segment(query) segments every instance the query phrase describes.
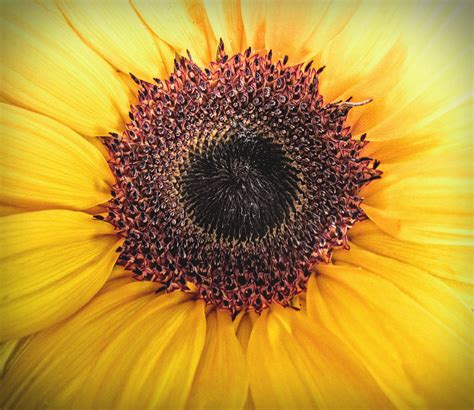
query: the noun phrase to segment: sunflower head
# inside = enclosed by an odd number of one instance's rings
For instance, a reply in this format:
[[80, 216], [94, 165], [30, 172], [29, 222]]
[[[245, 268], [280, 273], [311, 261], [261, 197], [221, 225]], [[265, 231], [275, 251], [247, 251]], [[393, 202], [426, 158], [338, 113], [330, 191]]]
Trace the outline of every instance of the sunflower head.
[[286, 1], [206, 0], [95, 2], [60, 0], [53, 2], [4, 2], [0, 16], [1, 51], [0, 154], [0, 407], [11, 408], [286, 408], [472, 408], [472, 156], [472, 27], [473, 5], [461, 2]]
[[324, 104], [318, 89], [319, 77], [323, 68], [315, 69], [311, 64], [288, 66], [288, 56], [274, 62], [271, 51], [265, 54], [252, 53], [250, 49], [232, 56], [226, 55], [222, 39], [217, 50], [217, 60], [204, 69], [194, 63], [190, 55], [175, 60], [174, 71], [167, 80], [156, 80], [155, 85], [132, 77], [139, 87], [138, 104], [132, 107], [129, 123], [124, 133], [103, 139], [111, 157], [110, 164], [116, 178], [107, 218], [126, 238], [118, 260], [139, 279], [162, 282], [166, 290], [195, 288], [198, 296], [208, 303], [235, 313], [249, 308], [260, 312], [274, 302], [287, 306], [292, 304], [292, 299], [305, 288], [312, 266], [318, 262], [328, 262], [335, 247], [347, 246], [347, 231], [356, 221], [366, 218], [360, 207], [359, 189], [382, 174], [374, 168], [379, 164], [360, 154], [366, 143], [364, 134], [358, 141], [352, 138], [350, 128], [344, 124], [351, 106], [351, 102]]

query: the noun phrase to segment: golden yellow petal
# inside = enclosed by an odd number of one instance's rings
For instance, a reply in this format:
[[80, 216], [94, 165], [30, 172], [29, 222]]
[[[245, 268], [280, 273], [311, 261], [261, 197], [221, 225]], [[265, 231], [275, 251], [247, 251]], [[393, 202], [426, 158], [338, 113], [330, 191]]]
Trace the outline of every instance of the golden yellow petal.
[[396, 175], [391, 179], [391, 183], [377, 184], [378, 180], [362, 195], [366, 197], [362, 205], [363, 210], [383, 231], [399, 239], [417, 243], [447, 245], [468, 245], [473, 243], [472, 179], [465, 178], [425, 176], [414, 173], [412, 176], [396, 180]]
[[[353, 96], [356, 102], [370, 97], [375, 99], [373, 106], [377, 103], [383, 103], [384, 92], [396, 83], [397, 77], [400, 73], [400, 60], [404, 52], [403, 48], [397, 41], [399, 34], [399, 27], [400, 17], [397, 12], [397, 4], [392, 4], [388, 2], [375, 2], [364, 1], [358, 8], [342, 31], [330, 42], [323, 45], [318, 63], [326, 66], [326, 71], [321, 75], [320, 84], [320, 90], [326, 102], [331, 102]], [[351, 110], [357, 114], [365, 111], [370, 105]], [[345, 8], [342, 2], [339, 7]]]
[[3, 5], [1, 19], [1, 33], [4, 40], [3, 61], [1, 69], [2, 83], [1, 94], [8, 102], [51, 117], [80, 133], [91, 136], [98, 135], [105, 135], [110, 131], [120, 131], [123, 126], [123, 119], [127, 116], [129, 105], [127, 90], [109, 65], [85, 45], [61, 16], [33, 2], [8, 2]]
[[[471, 7], [468, 3], [456, 2], [439, 2], [431, 4], [421, 3], [412, 7], [401, 8], [402, 17], [398, 24], [399, 41], [406, 46], [407, 54], [404, 62], [401, 66], [402, 74], [396, 85], [384, 95], [382, 104], [374, 104], [367, 106], [367, 112], [356, 125], [356, 131], [363, 132], [369, 131], [369, 138], [376, 140], [385, 140], [411, 134], [424, 129], [437, 117], [459, 101], [470, 95], [472, 73], [466, 61], [473, 60], [472, 47], [466, 28], [470, 26]], [[424, 15], [423, 19], [419, 19], [419, 15]], [[443, 54], [443, 60], [438, 58]]]
[[10, 105], [0, 104], [0, 131], [2, 135], [2, 143], [0, 147], [0, 172], [2, 179], [1, 202], [8, 206], [29, 209], [67, 208], [80, 210], [89, 208], [106, 201], [110, 198], [110, 192], [114, 179], [102, 154], [91, 144], [82, 137], [67, 127], [47, 117]]
[[216, 39], [222, 39], [224, 43], [226, 52], [230, 54], [236, 54], [242, 51], [245, 46], [245, 32], [243, 24], [240, 0], [231, 0], [223, 2], [211, 0], [204, 0], [205, 5], [208, 18]]
[[309, 1], [261, 1], [255, 2], [248, 0], [243, 0], [241, 5], [243, 18], [248, 44], [257, 50], [273, 50], [276, 55], [281, 56], [288, 55], [291, 63], [298, 63], [316, 55], [342, 30], [358, 6], [358, 2], [347, 2], [343, 3], [326, 1], [321, 2]]
[[[399, 240], [385, 233], [371, 221], [367, 220], [356, 224], [349, 232], [350, 241], [361, 249], [416, 267], [437, 277], [456, 290], [464, 288], [472, 288], [474, 281], [471, 270], [473, 263], [472, 247], [431, 245], [413, 243]], [[339, 251], [334, 254], [334, 260], [338, 261], [340, 256], [344, 258], [343, 251]]]
[[80, 408], [100, 407], [121, 408], [142, 407], [171, 407], [182, 408], [188, 399], [204, 345], [206, 332], [206, 322], [203, 302], [191, 300], [184, 292], [174, 292], [156, 297], [141, 308], [132, 321], [122, 326], [116, 337], [108, 340], [108, 344], [98, 358], [88, 377], [76, 404]]
[[13, 214], [28, 211], [25, 209], [8, 205], [0, 204], [0, 216], [5, 216]]
[[162, 0], [155, 2], [150, 2], [146, 0], [135, 0], [131, 2], [145, 22], [158, 37], [172, 46], [178, 54], [186, 56], [186, 50], [190, 51], [194, 61], [203, 66], [207, 65], [210, 61], [215, 59], [217, 47], [217, 41], [212, 31], [203, 1], [182, 0], [170, 1]]
[[110, 155], [107, 149], [99, 137], [95, 137], [93, 138], [87, 138], [87, 141], [99, 150], [99, 151], [107, 161], [112, 158], [110, 156]]
[[132, 277], [133, 275], [133, 273], [125, 269], [124, 268], [124, 267], [119, 265], [115, 265], [108, 279], [109, 280], [113, 280], [122, 278], [127, 277]]
[[[255, 322], [257, 315], [253, 312], [242, 312], [234, 321], [234, 329], [236, 333], [238, 339], [241, 345], [245, 352], [247, 352], [248, 343], [253, 327], [253, 323]], [[236, 322], [239, 318], [238, 323]]]
[[376, 189], [379, 184], [389, 184], [400, 179], [417, 175], [430, 176], [434, 179], [441, 177], [462, 178], [474, 178], [474, 171], [472, 164], [472, 132], [474, 121], [472, 114], [474, 107], [474, 98], [461, 98], [435, 115], [428, 121], [424, 121], [421, 128], [410, 127], [407, 132], [404, 128], [400, 133], [400, 137], [387, 141], [373, 141], [364, 148], [363, 155], [378, 158], [381, 162], [381, 168], [385, 174], [381, 180], [374, 184], [369, 185], [368, 190]]
[[424, 129], [391, 141], [371, 142], [363, 154], [381, 158], [383, 174], [382, 179], [374, 182], [362, 190], [361, 195], [366, 198], [362, 206], [369, 217], [385, 232], [405, 241], [423, 244], [428, 243], [440, 245], [467, 245], [472, 242], [472, 183], [473, 171], [471, 154], [472, 150], [471, 132], [473, 99], [461, 99], [425, 122]]
[[29, 338], [28, 344], [19, 351], [15, 352], [14, 357], [10, 362], [4, 375], [0, 398], [1, 405], [6, 407], [27, 408], [36, 407], [46, 404], [53, 407], [71, 408], [78, 395], [83, 395], [82, 386], [87, 375], [93, 367], [101, 353], [125, 326], [132, 322], [142, 307], [157, 297], [154, 293], [155, 285], [149, 282], [137, 282], [130, 278], [128, 282], [117, 288], [109, 289], [105, 286], [103, 292], [95, 297], [81, 310], [66, 320]]
[[0, 328], [1, 340], [16, 338], [38, 331], [68, 317], [89, 301], [104, 284], [118, 256], [115, 250], [121, 240], [114, 233], [113, 227], [105, 222], [93, 220], [91, 215], [80, 212], [60, 210], [51, 210], [21, 213], [0, 218], [1, 232], [1, 269]]
[[357, 408], [388, 408], [390, 404], [367, 370], [342, 341], [326, 329], [309, 321], [302, 312], [291, 311], [275, 304], [269, 312], [265, 311], [256, 321], [249, 343], [247, 355], [250, 375], [250, 385], [253, 399], [257, 408]]
[[21, 345], [21, 339], [11, 339], [0, 344], [0, 378], [3, 378], [7, 371], [11, 362], [15, 355], [15, 353]]
[[[426, 166], [420, 167], [420, 172], [425, 172], [438, 169], [443, 165], [445, 169], [464, 167], [472, 176], [472, 163], [468, 150], [473, 148], [471, 135], [474, 121], [471, 114], [474, 109], [474, 98], [469, 98], [462, 98], [446, 107], [443, 111], [438, 113], [428, 121], [419, 122], [415, 124], [408, 124], [400, 128], [398, 137], [388, 140], [373, 141], [364, 148], [364, 154], [379, 159], [385, 168], [388, 165], [399, 171], [404, 162], [414, 163], [418, 160], [420, 165], [424, 162]], [[436, 156], [440, 157], [438, 161], [428, 160], [427, 156]]]
[[[454, 290], [456, 294], [464, 303], [466, 305], [474, 309], [474, 296], [473, 287], [474, 287], [471, 283], [467, 283], [449, 279], [440, 277], [440, 280], [444, 282], [447, 285]], [[473, 262], [471, 256], [471, 262], [470, 266], [472, 266], [474, 261]]]
[[[435, 302], [426, 291], [431, 285], [422, 286], [418, 281], [413, 281], [413, 288], [409, 293], [405, 292], [409, 286], [407, 275], [397, 283], [397, 275], [403, 275], [400, 270], [392, 272], [392, 280], [388, 280], [380, 275], [381, 270], [376, 274], [365, 269], [344, 265], [323, 265], [318, 268], [319, 275], [310, 279], [307, 300], [309, 315], [343, 339], [364, 363], [383, 390], [397, 407], [448, 408], [461, 408], [472, 406], [471, 377], [472, 347], [462, 341], [471, 338], [464, 333], [461, 339], [458, 332], [460, 319], [455, 317], [457, 310], [453, 311], [451, 317], [447, 311], [441, 319], [435, 315], [441, 308], [435, 308], [437, 302], [451, 307], [458, 302], [448, 288], [444, 295], [438, 286], [435, 296], [441, 299]], [[415, 296], [416, 286], [420, 286], [420, 292]]]
[[154, 77], [162, 78], [167, 76], [172, 65], [174, 55], [166, 44], [155, 38], [134, 10], [130, 3], [125, 0], [116, 1], [112, 3], [100, 1], [96, 2], [81, 2], [65, 0], [58, 4], [67, 19], [83, 40], [94, 50], [119, 70], [126, 74], [132, 73], [141, 79], [151, 82]]
[[242, 408], [246, 400], [248, 387], [248, 377], [246, 360], [241, 346], [236, 337], [229, 312], [217, 309], [207, 315], [207, 329], [206, 340], [204, 348], [188, 402], [188, 407], [201, 409]]
[[325, 47], [318, 61], [327, 67], [321, 77], [320, 86], [321, 93], [328, 102], [351, 97], [356, 101], [374, 98], [371, 104], [351, 110], [348, 121], [351, 125], [355, 135], [368, 131], [368, 139], [382, 141], [408, 136], [417, 139], [416, 133], [425, 131], [427, 125], [459, 99], [469, 94], [471, 73], [465, 61], [472, 59], [472, 49], [465, 28], [470, 26], [469, 21], [470, 12], [468, 4], [449, 2], [400, 4], [396, 2], [378, 2], [364, 1], [342, 32]]
[[433, 319], [439, 322], [467, 344], [469, 344], [470, 336], [471, 314], [468, 307], [455, 297], [452, 291], [441, 281], [431, 276], [427, 272], [408, 263], [379, 255], [375, 253], [359, 248], [351, 243], [351, 251], [338, 251], [334, 258], [337, 265], [341, 263], [361, 268], [384, 279], [398, 288], [424, 308]]

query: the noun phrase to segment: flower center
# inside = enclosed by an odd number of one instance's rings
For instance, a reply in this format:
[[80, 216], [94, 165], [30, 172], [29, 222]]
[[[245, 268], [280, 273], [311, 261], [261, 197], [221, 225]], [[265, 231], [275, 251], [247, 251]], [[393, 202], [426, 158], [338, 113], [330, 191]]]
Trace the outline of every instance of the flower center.
[[221, 42], [218, 52], [218, 60], [202, 71], [189, 57], [175, 61], [175, 69], [168, 81], [152, 84], [133, 78], [139, 86], [139, 102], [130, 111], [131, 120], [122, 135], [102, 139], [111, 156], [109, 163], [116, 178], [107, 218], [125, 238], [118, 262], [133, 271], [137, 279], [159, 281], [167, 291], [179, 289], [187, 291], [192, 283], [198, 297], [213, 305], [230, 310], [234, 314], [245, 309], [260, 311], [274, 302], [289, 306], [296, 295], [304, 290], [313, 264], [328, 261], [334, 249], [347, 245], [347, 231], [357, 221], [366, 218], [360, 207], [362, 199], [358, 194], [361, 187], [380, 176], [378, 162], [359, 155], [366, 143], [363, 138], [354, 140], [344, 122], [353, 103], [324, 104], [318, 89], [318, 78], [322, 70], [287, 65], [287, 57], [274, 63], [271, 52], [265, 55], [246, 53], [228, 57]]
[[297, 172], [291, 164], [292, 162], [285, 154], [283, 146], [269, 138], [262, 137], [254, 131], [242, 127], [234, 132], [227, 132], [222, 138], [206, 147], [193, 153], [181, 167], [180, 189], [187, 214], [192, 215], [194, 222], [208, 233], [215, 234], [217, 240], [233, 240], [244, 241], [261, 239], [269, 230], [282, 224], [289, 216], [299, 190]]

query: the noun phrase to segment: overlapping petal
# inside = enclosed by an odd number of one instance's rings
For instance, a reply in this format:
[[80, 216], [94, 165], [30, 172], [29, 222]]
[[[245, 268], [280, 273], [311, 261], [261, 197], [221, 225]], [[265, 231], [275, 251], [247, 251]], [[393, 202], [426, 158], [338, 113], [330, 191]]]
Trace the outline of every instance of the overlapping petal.
[[459, 338], [463, 343], [470, 344], [470, 313], [468, 308], [456, 298], [446, 284], [436, 278], [431, 276], [423, 269], [410, 264], [408, 259], [398, 260], [365, 250], [351, 243], [351, 251], [338, 251], [334, 257], [337, 265], [340, 261], [345, 264], [362, 268], [384, 279], [398, 287], [402, 292], [425, 308], [435, 321], [437, 320]]
[[21, 213], [0, 218], [1, 230], [1, 248], [0, 266], [1, 277], [0, 318], [0, 340], [16, 338], [35, 332], [67, 318], [90, 300], [104, 284], [118, 256], [115, 251], [121, 239], [115, 235], [113, 228], [105, 222], [93, 220], [91, 215], [80, 212], [61, 210], [49, 210]]
[[[472, 59], [472, 47], [465, 29], [468, 25], [469, 5], [465, 3], [437, 3], [430, 7], [422, 3], [407, 4], [403, 7], [396, 3], [381, 2], [376, 4], [369, 1], [363, 3], [344, 30], [325, 48], [318, 61], [327, 68], [320, 81], [321, 92], [327, 102], [353, 97], [354, 102], [372, 98], [373, 103], [352, 110], [348, 118], [354, 134], [368, 133], [368, 139], [375, 141], [395, 139], [409, 135], [415, 139], [416, 133], [422, 131], [438, 116], [447, 110], [461, 98], [469, 94], [470, 74], [466, 60]], [[440, 52], [445, 58], [439, 60]], [[419, 15], [425, 15], [421, 21]]]
[[362, 207], [366, 213], [380, 228], [394, 236], [403, 240], [424, 243], [446, 245], [473, 245], [473, 218], [471, 205], [472, 201], [472, 183], [471, 179], [443, 178], [434, 179], [430, 177], [413, 176], [409, 178], [402, 179], [389, 186], [384, 186], [366, 199]]
[[[323, 324], [350, 345], [355, 355], [364, 363], [383, 390], [396, 406], [443, 407], [467, 407], [472, 404], [471, 381], [472, 346], [469, 311], [447, 287], [443, 292], [442, 284], [416, 277], [418, 272], [407, 265], [401, 265], [375, 257], [366, 259], [364, 267], [345, 265], [322, 266], [318, 269], [319, 275], [310, 280], [307, 297], [308, 313], [312, 319]], [[371, 265], [371, 271], [365, 267]]]
[[[428, 246], [421, 243], [405, 242], [385, 233], [371, 221], [365, 221], [355, 225], [348, 234], [352, 243], [364, 250], [417, 268], [429, 273], [439, 279], [452, 288], [458, 293], [462, 300], [470, 305], [472, 301], [472, 293], [474, 282], [471, 269], [473, 265], [473, 257], [472, 248], [467, 246], [432, 245]], [[358, 256], [350, 251], [346, 257], [345, 251], [337, 251], [334, 256], [334, 261], [343, 260], [349, 261], [349, 258]], [[353, 261], [359, 264], [360, 261]]]
[[67, 127], [47, 117], [8, 104], [0, 104], [0, 131], [2, 135], [2, 143], [0, 147], [0, 171], [2, 186], [0, 196], [2, 205], [24, 209], [49, 209], [53, 208], [86, 209], [107, 201], [110, 197], [110, 188], [114, 181], [108, 165], [100, 151], [82, 137]]
[[87, 379], [77, 403], [78, 407], [90, 407], [94, 406], [119, 408], [142, 407], [183, 407], [187, 401], [205, 342], [206, 324], [203, 303], [190, 300], [188, 296], [180, 292], [156, 297], [143, 306], [130, 322], [122, 326], [119, 332], [101, 353]]
[[245, 31], [242, 16], [241, 4], [240, 0], [231, 0], [223, 2], [217, 2], [213, 0], [204, 0], [204, 4], [206, 8], [206, 12], [211, 26], [216, 39], [222, 39], [225, 45], [225, 48], [228, 53], [236, 54], [242, 51], [246, 47]]
[[186, 0], [171, 2], [165, 0], [161, 0], [157, 2], [151, 2], [144, 0], [134, 0], [132, 4], [151, 30], [161, 39], [171, 45], [178, 54], [185, 56], [188, 49], [194, 60], [202, 66], [206, 65], [215, 58], [217, 47], [217, 41], [212, 30], [206, 11], [205, 5], [202, 0], [194, 1]]
[[111, 67], [79, 38], [60, 14], [33, 2], [9, 3], [2, 4], [1, 32], [4, 39], [3, 60], [1, 68], [2, 84], [1, 96], [6, 101], [53, 118], [82, 134], [91, 136], [98, 135], [105, 135], [109, 132], [121, 130], [129, 108], [128, 92]]
[[343, 408], [387, 408], [391, 406], [387, 398], [382, 392], [373, 378], [361, 362], [341, 340], [328, 330], [309, 321], [302, 312], [291, 311], [276, 305], [270, 312], [266, 311], [256, 320], [249, 343], [247, 357], [249, 362], [250, 384], [251, 392], [257, 408], [332, 408], [336, 407]]
[[345, 26], [358, 7], [358, 1], [345, 3], [326, 1], [319, 2], [309, 1], [260, 1], [256, 2], [243, 0], [241, 4], [242, 13], [246, 34], [247, 43], [257, 50], [273, 50], [275, 54], [280, 56], [288, 55], [293, 63], [299, 63], [318, 54]]
[[89, 47], [96, 51], [115, 67], [126, 75], [132, 73], [141, 79], [151, 82], [154, 77], [166, 78], [173, 63], [174, 52], [168, 45], [158, 38], [154, 37], [128, 1], [122, 0], [111, 3], [107, 2], [90, 2], [64, 1], [59, 2], [59, 7], [67, 19]]
[[472, 203], [472, 180], [473, 176], [472, 157], [472, 142], [471, 137], [473, 122], [471, 114], [474, 100], [462, 98], [435, 115], [420, 129], [411, 128], [413, 135], [406, 135], [401, 132], [401, 137], [390, 141], [373, 142], [368, 145], [366, 153], [382, 160], [381, 168], [384, 173], [382, 179], [369, 185], [361, 193], [365, 200], [362, 207], [370, 218], [384, 231], [395, 237], [408, 242], [442, 245], [473, 246], [474, 217]]
[[206, 319], [207, 327], [206, 340], [204, 348], [188, 402], [190, 408], [214, 409], [225, 408], [242, 408], [246, 400], [248, 387], [248, 375], [246, 362], [242, 348], [235, 334], [230, 315], [224, 310], [214, 310], [208, 314]]
[[72, 402], [81, 390], [81, 386], [100, 354], [120, 331], [124, 327], [133, 321], [134, 317], [141, 308], [156, 298], [155, 292], [156, 285], [149, 283], [138, 283], [129, 278], [122, 282], [112, 281], [82, 310], [63, 322], [30, 338], [27, 345], [10, 356], [3, 382], [0, 399], [3, 406], [22, 408], [46, 404], [56, 407], [70, 407]]

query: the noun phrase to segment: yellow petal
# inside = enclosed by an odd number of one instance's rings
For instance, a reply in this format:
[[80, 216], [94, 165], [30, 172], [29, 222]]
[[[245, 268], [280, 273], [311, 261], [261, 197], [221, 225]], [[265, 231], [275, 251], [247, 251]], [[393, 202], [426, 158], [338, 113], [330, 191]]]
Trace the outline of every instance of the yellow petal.
[[77, 395], [83, 395], [82, 384], [103, 350], [108, 344], [125, 326], [132, 322], [143, 306], [156, 298], [154, 293], [155, 285], [150, 282], [137, 282], [130, 278], [128, 282], [117, 288], [104, 287], [104, 292], [96, 296], [81, 310], [66, 320], [29, 338], [28, 344], [15, 354], [4, 376], [0, 397], [0, 403], [6, 407], [28, 408], [41, 406], [46, 403], [51, 407], [71, 408], [73, 402], [78, 399]]
[[374, 192], [382, 185], [389, 185], [402, 179], [417, 176], [430, 177], [434, 179], [442, 178], [465, 179], [472, 179], [474, 175], [474, 169], [472, 165], [472, 150], [473, 146], [472, 135], [474, 120], [471, 114], [474, 108], [474, 98], [461, 98], [423, 123], [422, 129], [410, 128], [400, 132], [400, 137], [389, 141], [373, 141], [364, 148], [363, 156], [373, 156], [382, 161], [381, 168], [384, 173], [383, 178], [375, 184], [371, 184], [362, 191], [366, 195]]
[[[396, 47], [399, 34], [398, 24], [400, 20], [396, 5], [386, 2], [376, 3], [367, 1], [362, 3], [343, 30], [329, 43], [324, 45], [319, 60], [321, 65], [325, 65], [326, 69], [320, 80], [320, 90], [326, 102], [330, 102], [343, 98], [354, 96], [356, 101], [370, 97], [375, 98], [386, 95], [380, 93], [396, 80], [395, 76], [399, 74], [398, 63], [403, 50], [400, 46]], [[353, 110], [357, 113], [364, 111], [365, 107], [359, 107]], [[355, 92], [356, 85], [360, 85], [360, 93]], [[385, 74], [384, 69], [389, 69], [390, 77]], [[341, 9], [345, 6], [340, 4]], [[396, 72], [391, 71], [396, 68]]]
[[250, 389], [249, 390], [247, 394], [247, 399], [245, 404], [243, 408], [245, 410], [255, 410], [256, 408], [252, 395]]
[[[474, 283], [474, 279], [472, 275], [471, 269], [474, 263], [473, 261], [472, 248], [459, 246], [426, 245], [421, 243], [419, 244], [399, 240], [385, 233], [371, 221], [367, 220], [356, 224], [349, 232], [349, 237], [352, 243], [363, 249], [378, 255], [393, 259], [410, 265], [423, 270], [441, 279], [447, 284], [457, 290], [462, 289], [463, 285], [471, 290]], [[340, 256], [344, 258], [344, 251], [337, 251], [334, 256], [334, 260], [338, 261]]]
[[[420, 282], [413, 282], [413, 288], [410, 293], [403, 292], [410, 286], [406, 276], [398, 283], [396, 277], [401, 271], [392, 272], [393, 279], [389, 281], [377, 274], [347, 265], [326, 265], [318, 268], [319, 275], [310, 279], [307, 300], [309, 315], [345, 340], [368, 368], [381, 387], [397, 407], [448, 408], [463, 408], [472, 406], [471, 379], [472, 350], [470, 345], [466, 345], [452, 329], [457, 327], [456, 311], [452, 312], [451, 319], [447, 313], [441, 319], [435, 316], [436, 309], [432, 311], [436, 304], [425, 291], [431, 285], [421, 286], [419, 296], [413, 297]], [[453, 295], [448, 290], [439, 303], [449, 302], [450, 307], [455, 303]], [[442, 295], [438, 290], [436, 296]]]
[[[330, 42], [346, 27], [360, 7], [360, 0], [353, 0], [346, 2], [331, 1], [317, 2], [309, 2], [313, 4], [309, 10], [313, 13], [304, 16], [304, 21], [309, 27], [313, 29], [308, 39], [302, 45], [301, 49], [296, 52], [296, 56], [300, 53], [300, 59], [310, 59], [315, 58], [321, 65], [320, 55], [327, 47]], [[294, 27], [299, 26], [298, 19], [294, 19]], [[291, 43], [286, 45], [291, 48]], [[289, 42], [288, 38], [284, 41]]]
[[[419, 168], [418, 172], [430, 172], [434, 167], [443, 165], [445, 169], [465, 167], [472, 175], [472, 160], [469, 155], [472, 148], [472, 131], [474, 124], [472, 113], [474, 109], [474, 99], [470, 97], [460, 98], [422, 121], [411, 124], [404, 123], [400, 126], [397, 138], [373, 141], [364, 148], [364, 154], [379, 159], [385, 168], [388, 164], [398, 171], [405, 162], [411, 162], [420, 161], [419, 165], [425, 165]], [[439, 161], [431, 160], [426, 156], [434, 156], [439, 155]], [[369, 132], [368, 138], [372, 140], [372, 133]]]
[[377, 180], [370, 189], [370, 194], [363, 194], [366, 198], [361, 206], [367, 215], [385, 232], [400, 239], [413, 242], [446, 245], [467, 245], [472, 244], [473, 227], [472, 202], [472, 179], [427, 176], [414, 174], [413, 176], [398, 180], [392, 179], [393, 183], [389, 184], [383, 184], [377, 189]]
[[428, 314], [432, 315], [432, 319], [439, 322], [468, 345], [470, 337], [471, 314], [469, 310], [461, 301], [454, 297], [453, 292], [441, 281], [431, 276], [426, 272], [404, 261], [400, 261], [358, 248], [355, 244], [351, 244], [351, 251], [338, 251], [334, 257], [336, 264], [343, 263], [362, 268], [393, 284], [424, 308]]
[[26, 211], [26, 209], [21, 208], [8, 205], [0, 204], [0, 216], [5, 216], [17, 213]]
[[0, 378], [3, 378], [10, 366], [12, 361], [15, 357], [16, 353], [21, 349], [22, 344], [22, 339], [11, 339], [0, 344]]
[[251, 393], [257, 408], [357, 408], [388, 408], [390, 404], [368, 372], [343, 342], [327, 330], [311, 322], [300, 312], [286, 310], [276, 305], [270, 312], [265, 311], [256, 322], [248, 345], [248, 357]]
[[115, 67], [126, 74], [132, 73], [141, 79], [151, 81], [155, 77], [163, 78], [167, 76], [169, 67], [173, 65], [174, 52], [163, 42], [154, 38], [128, 1], [124, 0], [112, 2], [75, 2], [66, 0], [59, 3], [59, 7], [73, 27], [87, 44]]
[[[355, 127], [361, 132], [369, 131], [369, 138], [384, 140], [400, 137], [400, 133], [408, 135], [425, 128], [432, 120], [455, 104], [459, 99], [471, 94], [470, 86], [472, 73], [466, 61], [472, 60], [472, 45], [465, 31], [465, 27], [470, 27], [470, 5], [462, 2], [440, 2], [430, 5], [421, 3], [412, 7], [401, 8], [402, 18], [398, 19], [399, 41], [406, 46], [407, 54], [404, 62], [401, 66], [402, 72], [400, 79], [390, 92], [384, 95], [382, 104], [367, 106], [367, 113]], [[438, 60], [440, 55], [444, 55], [442, 61]], [[419, 19], [419, 15], [425, 15], [423, 19]], [[381, 97], [372, 96], [380, 101]]]
[[99, 150], [99, 151], [107, 161], [111, 159], [110, 155], [107, 149], [99, 137], [94, 137], [96, 138], [88, 138], [87, 141]]
[[229, 312], [221, 310], [214, 310], [207, 317], [207, 328], [206, 341], [188, 402], [190, 408], [208, 409], [231, 408], [242, 408], [246, 400], [248, 387], [248, 378], [246, 360], [241, 346], [235, 334]]
[[240, 0], [231, 0], [223, 2], [217, 2], [213, 0], [204, 0], [205, 5], [208, 18], [216, 39], [222, 39], [224, 43], [226, 52], [230, 54], [237, 54], [243, 50], [245, 42], [245, 33], [243, 25]]
[[174, 48], [178, 54], [186, 56], [186, 50], [190, 51], [194, 61], [203, 66], [207, 65], [210, 61], [215, 59], [217, 48], [217, 43], [208, 19], [205, 7], [202, 1], [180, 0], [170, 2], [165, 0], [161, 0], [156, 2], [150, 2], [146, 0], [134, 0], [132, 4], [146, 23], [155, 34]]
[[2, 7], [1, 30], [4, 39], [1, 94], [8, 101], [14, 104], [51, 117], [85, 135], [105, 135], [110, 131], [120, 131], [123, 127], [123, 120], [127, 115], [129, 106], [127, 90], [109, 65], [85, 45], [61, 16], [35, 3], [18, 3], [8, 2]]
[[115, 251], [120, 240], [114, 233], [112, 226], [105, 222], [93, 220], [91, 216], [81, 212], [57, 210], [29, 212], [2, 217], [0, 221], [1, 227], [1, 281], [2, 285], [0, 302], [1, 332], [0, 341], [16, 338], [35, 332], [66, 318], [83, 306], [94, 296], [104, 283], [110, 273], [118, 255]]
[[[352, 126], [354, 134], [368, 132], [368, 140], [389, 140], [411, 135], [424, 130], [429, 122], [461, 97], [469, 93], [470, 75], [469, 65], [463, 63], [472, 59], [472, 47], [462, 27], [469, 27], [470, 5], [452, 2], [402, 4], [395, 2], [378, 2], [365, 1], [344, 29], [322, 52], [320, 62], [327, 67], [321, 78], [319, 89], [327, 102], [351, 97], [357, 102], [373, 97], [373, 103], [351, 110], [348, 121]], [[444, 57], [440, 62], [439, 55]]]
[[[364, 154], [371, 155], [382, 158], [381, 168], [384, 172], [382, 179], [371, 184], [362, 190], [361, 195], [366, 198], [363, 207], [370, 218], [384, 231], [397, 238], [411, 242], [444, 245], [466, 245], [472, 242], [472, 183], [473, 171], [471, 154], [472, 150], [471, 132], [472, 128], [472, 98], [460, 100], [436, 115], [429, 122], [425, 122], [424, 132], [414, 132], [412, 143], [409, 136], [389, 141], [371, 142]], [[371, 151], [371, 146], [375, 146], [375, 150]]]
[[242, 13], [248, 44], [258, 50], [273, 50], [275, 54], [281, 56], [288, 55], [291, 62], [300, 62], [319, 53], [345, 25], [357, 7], [357, 2], [348, 2], [344, 3], [325, 1], [316, 2], [312, 1], [261, 1], [255, 2], [248, 0], [242, 0]]
[[10, 105], [0, 104], [0, 131], [2, 135], [2, 143], [0, 147], [0, 173], [2, 179], [1, 202], [9, 206], [27, 209], [44, 209], [53, 208], [86, 209], [106, 201], [110, 198], [110, 192], [114, 179], [102, 154], [90, 143], [67, 127], [47, 117]]
[[205, 341], [206, 327], [203, 303], [190, 300], [188, 296], [180, 291], [156, 297], [140, 309], [132, 321], [123, 326], [117, 336], [108, 341], [108, 345], [98, 358], [95, 366], [89, 374], [76, 406], [81, 408], [100, 407], [120, 408], [143, 407], [151, 408], [162, 407], [183, 407], [188, 399]]
[[[256, 319], [256, 314], [253, 312], [247, 312], [245, 313], [241, 313], [234, 321], [234, 329], [236, 333], [238, 339], [241, 345], [245, 352], [247, 352], [248, 342], [250, 338], [251, 332], [252, 334], [253, 324]], [[236, 322], [239, 318], [238, 323]]]
[[[470, 283], [467, 283], [449, 279], [445, 278], [440, 278], [444, 283], [454, 290], [457, 295], [464, 303], [466, 305], [474, 309], [474, 294], [473, 290], [474, 286]], [[470, 266], [474, 265], [471, 256]]]
[[128, 277], [132, 277], [133, 275], [133, 273], [125, 269], [124, 268], [124, 267], [119, 265], [115, 265], [108, 279], [111, 280], [119, 279], [121, 278]]

